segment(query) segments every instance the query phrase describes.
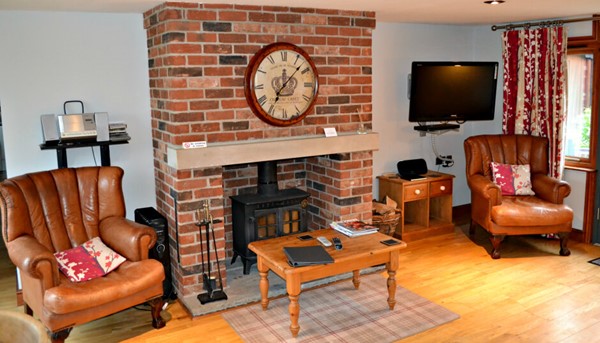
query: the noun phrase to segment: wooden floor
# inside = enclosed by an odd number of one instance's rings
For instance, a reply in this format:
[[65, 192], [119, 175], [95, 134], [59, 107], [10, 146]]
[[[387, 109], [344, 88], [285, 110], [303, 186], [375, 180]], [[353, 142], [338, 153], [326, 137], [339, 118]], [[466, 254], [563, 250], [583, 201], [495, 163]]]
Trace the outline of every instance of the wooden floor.
[[[459, 314], [461, 319], [406, 339], [401, 342], [600, 342], [600, 267], [587, 262], [600, 256], [600, 247], [575, 243], [570, 244], [572, 255], [568, 257], [558, 256], [558, 242], [536, 237], [507, 237], [501, 260], [492, 260], [489, 256], [490, 245], [485, 234], [479, 230], [471, 240], [463, 228], [457, 228], [454, 234], [436, 237], [411, 243], [401, 253], [399, 270], [397, 276], [398, 284]], [[174, 303], [163, 313], [168, 322], [165, 328], [158, 330], [151, 329], [149, 312], [131, 309], [101, 320], [75, 328], [67, 342], [179, 342], [243, 342], [218, 313], [191, 319], [178, 303]], [[7, 259], [5, 251], [0, 251], [0, 309], [23, 311], [14, 304], [14, 271]]]

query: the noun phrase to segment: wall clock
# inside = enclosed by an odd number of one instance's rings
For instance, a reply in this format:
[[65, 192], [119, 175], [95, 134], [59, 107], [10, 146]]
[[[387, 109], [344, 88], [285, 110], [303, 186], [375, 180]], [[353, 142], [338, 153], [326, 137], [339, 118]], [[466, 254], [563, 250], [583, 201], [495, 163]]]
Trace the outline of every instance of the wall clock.
[[318, 92], [318, 74], [315, 66], [310, 57], [305, 51], [293, 44], [280, 42], [268, 45], [257, 52], [250, 61], [245, 73], [245, 95], [248, 103], [254, 114], [266, 123], [277, 126], [286, 126], [294, 124], [302, 120], [311, 110], [317, 98]]

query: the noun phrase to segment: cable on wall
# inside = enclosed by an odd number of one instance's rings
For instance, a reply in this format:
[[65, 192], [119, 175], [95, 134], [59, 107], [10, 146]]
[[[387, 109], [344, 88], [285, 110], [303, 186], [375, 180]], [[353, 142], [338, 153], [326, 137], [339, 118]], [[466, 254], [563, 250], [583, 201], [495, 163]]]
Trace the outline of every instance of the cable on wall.
[[442, 162], [442, 166], [447, 167], [451, 167], [454, 165], [454, 161], [451, 157], [451, 155], [444, 156], [439, 154], [438, 149], [437, 151], [436, 138], [437, 134], [432, 133], [430, 136], [431, 140], [432, 149], [437, 159], [441, 160]]

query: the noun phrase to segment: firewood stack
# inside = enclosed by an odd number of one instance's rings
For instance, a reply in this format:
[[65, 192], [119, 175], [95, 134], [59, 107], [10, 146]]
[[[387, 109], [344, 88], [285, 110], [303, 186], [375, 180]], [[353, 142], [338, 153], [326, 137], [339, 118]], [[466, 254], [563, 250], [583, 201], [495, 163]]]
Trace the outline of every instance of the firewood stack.
[[379, 228], [379, 232], [392, 236], [395, 232], [397, 226], [401, 218], [402, 218], [401, 211], [398, 207], [397, 202], [387, 196], [386, 196], [383, 202], [378, 202], [374, 200], [373, 203], [372, 223]]

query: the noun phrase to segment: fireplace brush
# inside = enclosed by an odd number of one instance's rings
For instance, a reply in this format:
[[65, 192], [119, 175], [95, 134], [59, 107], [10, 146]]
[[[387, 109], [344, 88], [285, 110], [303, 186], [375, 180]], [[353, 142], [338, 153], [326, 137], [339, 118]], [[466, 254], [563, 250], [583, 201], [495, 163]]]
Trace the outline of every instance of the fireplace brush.
[[[206, 201], [203, 205], [202, 219], [198, 222], [200, 237], [201, 256], [203, 280], [204, 287], [208, 292], [200, 294], [197, 297], [201, 304], [204, 304], [216, 301], [227, 300], [227, 296], [224, 291], [219, 261], [217, 251], [214, 229], [213, 225], [215, 221], [209, 211]], [[210, 236], [212, 232], [212, 238], [216, 259], [217, 268], [219, 280], [219, 289], [215, 290], [210, 276], [211, 272], [210, 241]], [[205, 227], [206, 236], [207, 264], [207, 273], [205, 272], [204, 255], [202, 237], [202, 227]], [[201, 213], [199, 209], [198, 211], [199, 218]]]

